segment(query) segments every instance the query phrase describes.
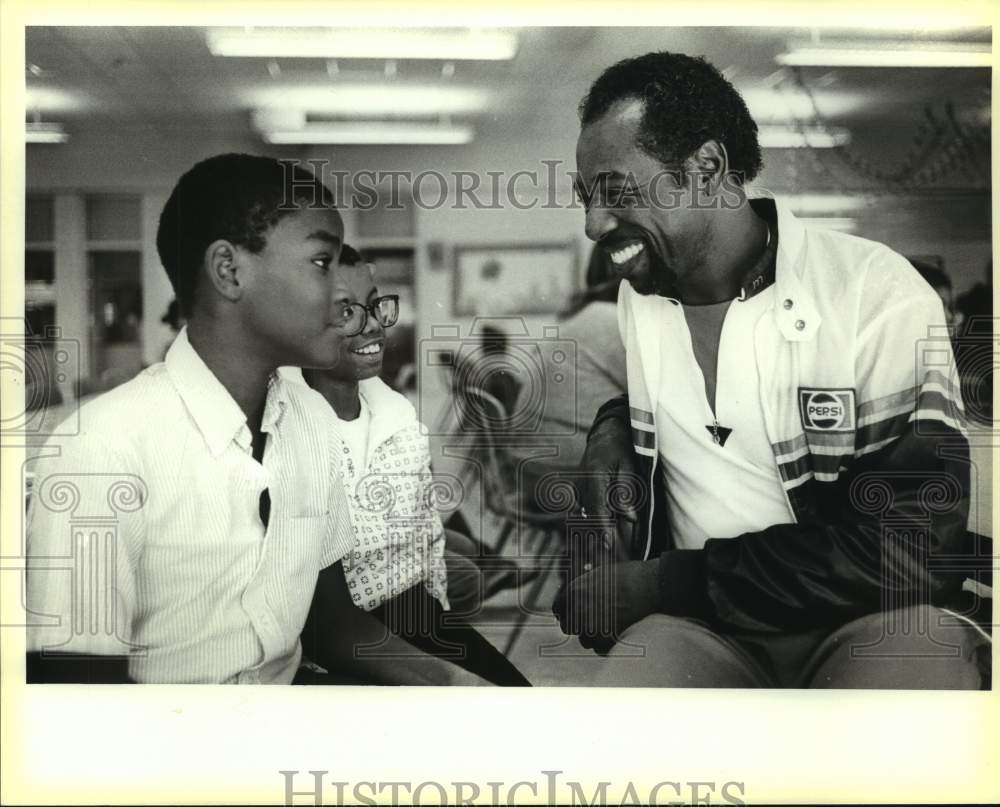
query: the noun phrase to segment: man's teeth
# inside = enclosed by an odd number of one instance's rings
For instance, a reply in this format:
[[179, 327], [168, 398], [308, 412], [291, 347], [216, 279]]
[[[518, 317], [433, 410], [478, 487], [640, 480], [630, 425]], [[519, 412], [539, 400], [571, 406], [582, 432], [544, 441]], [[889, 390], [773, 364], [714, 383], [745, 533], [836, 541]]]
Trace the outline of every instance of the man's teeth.
[[366, 346], [359, 349], [352, 351], [359, 354], [376, 354], [380, 352], [382, 348], [380, 344], [371, 344]]
[[610, 253], [613, 262], [618, 265], [622, 264], [633, 258], [644, 249], [643, 243], [634, 243], [618, 251]]

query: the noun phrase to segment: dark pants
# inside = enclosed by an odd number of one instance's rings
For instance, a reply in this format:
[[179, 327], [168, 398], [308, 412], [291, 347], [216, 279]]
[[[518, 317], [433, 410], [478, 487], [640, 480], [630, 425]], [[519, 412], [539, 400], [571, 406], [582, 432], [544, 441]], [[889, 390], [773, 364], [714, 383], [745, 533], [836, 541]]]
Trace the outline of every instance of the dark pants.
[[505, 656], [461, 617], [444, 610], [438, 601], [431, 597], [422, 584], [418, 584], [370, 612], [385, 624], [391, 632], [426, 653], [451, 661], [460, 667], [498, 686], [530, 686], [529, 682]]

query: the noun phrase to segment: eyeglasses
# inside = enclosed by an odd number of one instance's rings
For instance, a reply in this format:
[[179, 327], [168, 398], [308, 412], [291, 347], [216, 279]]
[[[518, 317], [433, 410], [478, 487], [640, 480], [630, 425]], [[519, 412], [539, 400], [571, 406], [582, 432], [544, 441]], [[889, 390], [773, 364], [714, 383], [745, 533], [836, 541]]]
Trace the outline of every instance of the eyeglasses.
[[399, 314], [399, 295], [385, 295], [377, 298], [367, 305], [360, 303], [348, 303], [343, 305], [333, 325], [346, 337], [358, 335], [364, 331], [368, 323], [369, 315], [374, 317], [384, 329], [396, 324]]

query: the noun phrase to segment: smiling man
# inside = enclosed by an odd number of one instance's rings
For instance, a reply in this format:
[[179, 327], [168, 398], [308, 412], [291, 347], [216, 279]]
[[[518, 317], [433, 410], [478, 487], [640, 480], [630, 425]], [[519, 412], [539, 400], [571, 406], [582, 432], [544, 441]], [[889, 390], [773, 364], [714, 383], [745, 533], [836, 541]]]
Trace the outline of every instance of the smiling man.
[[[611, 656], [601, 683], [673, 686], [981, 687], [988, 678], [976, 661], [986, 658], [984, 634], [970, 623], [942, 609], [960, 590], [963, 575], [941, 557], [957, 553], [966, 528], [969, 483], [968, 450], [940, 301], [903, 258], [879, 243], [803, 226], [777, 199], [745, 190], [762, 166], [757, 129], [741, 97], [715, 68], [702, 59], [662, 52], [619, 62], [597, 79], [580, 106], [582, 126], [577, 148], [578, 189], [586, 207], [586, 233], [607, 253], [624, 282], [619, 298], [619, 324], [626, 353], [628, 396], [605, 404], [594, 423], [583, 464], [590, 474], [582, 515], [608, 527], [614, 538], [589, 550], [584, 572], [566, 583], [553, 606], [564, 630]], [[614, 523], [607, 502], [611, 486], [644, 485], [651, 505]]]

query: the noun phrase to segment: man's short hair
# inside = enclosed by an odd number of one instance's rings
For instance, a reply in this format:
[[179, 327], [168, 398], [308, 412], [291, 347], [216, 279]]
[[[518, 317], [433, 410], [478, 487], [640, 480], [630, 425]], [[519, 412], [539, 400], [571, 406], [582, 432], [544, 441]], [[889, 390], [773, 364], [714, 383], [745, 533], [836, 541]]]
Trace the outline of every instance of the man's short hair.
[[741, 183], [751, 181], [760, 171], [762, 163], [757, 127], [743, 99], [730, 82], [712, 65], [703, 58], [662, 51], [623, 60], [605, 70], [593, 84], [579, 106], [579, 115], [583, 126], [603, 117], [616, 102], [628, 99], [642, 101], [643, 111], [636, 145], [668, 169], [675, 170], [706, 141], [713, 139], [725, 146], [730, 170]]
[[161, 214], [156, 240], [159, 256], [174, 289], [182, 314], [188, 316], [192, 311], [205, 251], [211, 243], [222, 238], [257, 254], [266, 246], [266, 233], [287, 215], [309, 207], [334, 207], [334, 201], [331, 193], [311, 171], [293, 162], [245, 154], [230, 153], [216, 156], [198, 163], [182, 176], [173, 190]]
[[928, 262], [914, 259], [911, 259], [910, 262], [927, 283], [934, 289], [945, 288], [952, 289], [952, 284], [950, 278], [944, 270]]

